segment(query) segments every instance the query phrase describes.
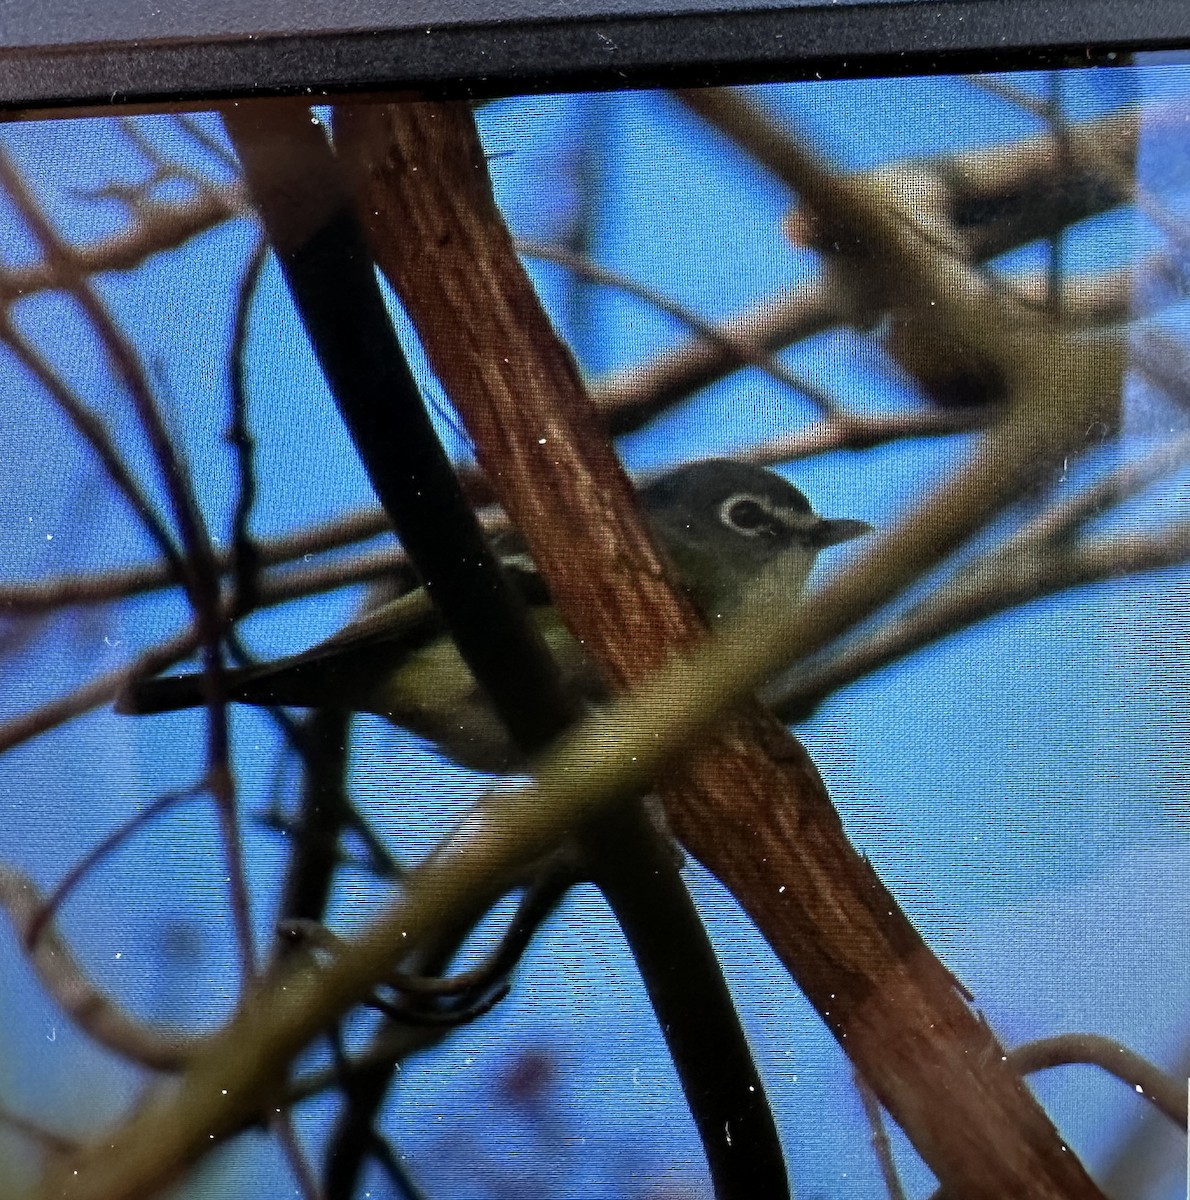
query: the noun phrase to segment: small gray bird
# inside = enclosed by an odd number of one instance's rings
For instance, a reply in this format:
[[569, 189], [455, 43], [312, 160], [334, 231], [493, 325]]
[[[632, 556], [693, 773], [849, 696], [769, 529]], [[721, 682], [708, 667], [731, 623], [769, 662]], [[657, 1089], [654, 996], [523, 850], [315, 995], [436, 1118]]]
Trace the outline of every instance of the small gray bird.
[[[434, 743], [450, 759], [472, 769], [501, 774], [524, 764], [448, 636], [424, 589], [417, 589], [377, 608], [310, 650], [273, 662], [227, 672], [228, 698], [252, 705], [308, 707], [338, 706], [354, 711], [376, 713]], [[681, 466], [642, 488], [641, 503], [695, 605], [713, 622], [737, 609], [748, 587], [762, 578], [774, 603], [792, 603], [801, 593], [819, 551], [871, 531], [864, 521], [819, 517], [799, 489], [767, 469], [726, 460], [709, 460]], [[605, 697], [596, 669], [561, 621], [520, 543], [508, 537], [498, 547], [511, 566], [545, 641], [558, 661], [564, 688], [581, 703], [596, 703]], [[139, 681], [117, 700], [117, 711], [144, 715], [202, 705], [201, 676], [192, 674]]]

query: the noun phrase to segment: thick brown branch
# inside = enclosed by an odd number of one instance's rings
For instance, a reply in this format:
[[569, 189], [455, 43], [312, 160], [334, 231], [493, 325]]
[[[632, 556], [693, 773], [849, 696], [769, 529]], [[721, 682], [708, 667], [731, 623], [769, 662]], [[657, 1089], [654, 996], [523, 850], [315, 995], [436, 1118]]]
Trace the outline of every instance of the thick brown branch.
[[[523, 530], [570, 626], [621, 687], [639, 681], [671, 652], [700, 636], [696, 621], [668, 584], [666, 572], [635, 514], [629, 484], [602, 434], [567, 353], [559, 346], [517, 264], [491, 198], [466, 110], [428, 105], [350, 111], [339, 136], [361, 167], [361, 189], [381, 265], [401, 293], [426, 274], [437, 281], [436, 303], [414, 314], [432, 363], [472, 430], [483, 464], [514, 521]], [[1096, 1189], [1049, 1125], [950, 974], [930, 953], [867, 864], [850, 846], [816, 772], [800, 746], [773, 720], [753, 709], [713, 742], [716, 747], [662, 782], [667, 813], [682, 838], [742, 902], [884, 1102], [946, 1185], [971, 1200], [1028, 1192], [1037, 1197], [1096, 1197]], [[852, 222], [939, 307], [943, 328], [989, 317], [987, 289], [950, 262], [940, 263], [884, 211], [885, 198], [835, 179], [804, 153], [797, 158], [798, 186], [836, 222]], [[948, 523], [973, 528], [1020, 486], [990, 450], [974, 495]], [[909, 580], [939, 553], [937, 529], [918, 525], [918, 543], [895, 577]], [[1016, 314], [996, 314], [987, 337], [997, 339], [1016, 327]], [[439, 172], [409, 169], [435, 163]]]
[[[357, 177], [360, 218], [368, 222], [378, 260], [415, 323], [428, 357], [475, 442], [477, 457], [498, 498], [522, 532], [564, 615], [581, 606], [585, 619], [571, 626], [582, 642], [615, 650], [600, 662], [620, 687], [662, 662], [667, 645], [690, 644], [700, 628], [688, 601], [682, 604], [665, 580], [665, 567], [635, 514], [634, 492], [583, 392], [571, 356], [553, 334], [488, 189], [483, 157], [467, 107], [414, 106], [400, 109], [346, 109], [336, 116], [336, 143]], [[581, 838], [592, 872], [629, 942], [673, 1057], [683, 1089], [706, 1150], [716, 1196], [783, 1195], [788, 1187], [775, 1127], [715, 956], [678, 873], [671, 851], [643, 812], [633, 808], [604, 818]], [[636, 573], [649, 577], [654, 595], [636, 610], [627, 602]], [[601, 543], [598, 555], [574, 555], [594, 537]]]

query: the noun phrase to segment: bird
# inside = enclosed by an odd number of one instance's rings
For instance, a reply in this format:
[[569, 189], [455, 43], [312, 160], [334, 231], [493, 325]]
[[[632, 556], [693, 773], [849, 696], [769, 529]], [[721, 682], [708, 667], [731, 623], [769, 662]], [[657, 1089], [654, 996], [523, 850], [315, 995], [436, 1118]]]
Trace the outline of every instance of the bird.
[[[525, 763], [456, 649], [424, 588], [416, 588], [370, 611], [315, 647], [279, 660], [229, 670], [224, 678], [228, 700], [251, 705], [318, 708], [331, 706], [378, 715], [430, 742], [461, 767], [492, 774], [506, 774]], [[819, 551], [872, 531], [864, 520], [819, 517], [802, 491], [773, 471], [730, 459], [708, 459], [687, 463], [658, 476], [639, 490], [642, 507], [657, 537], [674, 561], [679, 581], [703, 616], [712, 624], [738, 610], [748, 590], [764, 578], [773, 603], [792, 603], [801, 595]], [[559, 667], [562, 686], [580, 708], [607, 699], [596, 668], [563, 623], [518, 536], [509, 534], [496, 545]], [[201, 706], [206, 702], [200, 673], [137, 680], [117, 698], [117, 712], [145, 715]]]

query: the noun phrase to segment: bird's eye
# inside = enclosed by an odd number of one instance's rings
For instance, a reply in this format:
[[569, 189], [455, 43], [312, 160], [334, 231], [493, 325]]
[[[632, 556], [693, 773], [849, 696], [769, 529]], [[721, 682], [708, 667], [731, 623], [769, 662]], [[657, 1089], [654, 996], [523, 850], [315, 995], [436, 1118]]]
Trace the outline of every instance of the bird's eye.
[[745, 534], [755, 534], [768, 530], [773, 524], [773, 517], [760, 502], [750, 498], [742, 498], [728, 502], [721, 511], [724, 523]]

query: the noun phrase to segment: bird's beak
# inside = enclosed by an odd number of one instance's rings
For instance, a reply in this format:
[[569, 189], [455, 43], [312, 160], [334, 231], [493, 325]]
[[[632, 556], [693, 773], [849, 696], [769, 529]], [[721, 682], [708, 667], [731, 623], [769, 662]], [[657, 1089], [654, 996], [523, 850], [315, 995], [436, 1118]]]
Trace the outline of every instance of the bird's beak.
[[843, 518], [839, 519], [822, 518], [810, 532], [815, 547], [820, 549], [850, 540], [873, 531], [873, 526], [861, 520]]

